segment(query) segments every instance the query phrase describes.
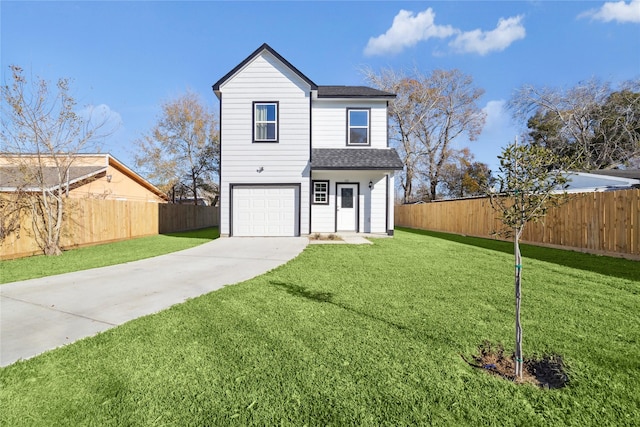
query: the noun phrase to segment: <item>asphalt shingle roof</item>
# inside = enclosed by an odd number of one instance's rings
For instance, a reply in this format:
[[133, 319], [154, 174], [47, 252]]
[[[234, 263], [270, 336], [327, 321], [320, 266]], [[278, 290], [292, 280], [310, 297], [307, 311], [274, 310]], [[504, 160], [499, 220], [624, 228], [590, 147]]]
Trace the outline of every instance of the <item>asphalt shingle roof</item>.
[[395, 98], [395, 94], [368, 87], [364, 86], [318, 86], [318, 97], [321, 98]]
[[311, 170], [351, 170], [355, 169], [364, 170], [402, 170], [403, 164], [395, 149], [349, 148], [342, 148], [340, 149], [312, 149], [312, 153]]
[[[55, 167], [42, 167], [42, 180], [34, 176], [31, 179], [30, 175], [37, 174], [38, 168], [35, 168], [31, 171], [15, 166], [2, 166], [0, 169], [0, 188], [21, 188], [28, 189], [44, 185], [45, 188], [51, 188], [58, 185], [58, 169]], [[91, 176], [106, 170], [106, 167], [100, 166], [73, 166], [69, 168], [69, 182], [74, 182], [81, 178]]]

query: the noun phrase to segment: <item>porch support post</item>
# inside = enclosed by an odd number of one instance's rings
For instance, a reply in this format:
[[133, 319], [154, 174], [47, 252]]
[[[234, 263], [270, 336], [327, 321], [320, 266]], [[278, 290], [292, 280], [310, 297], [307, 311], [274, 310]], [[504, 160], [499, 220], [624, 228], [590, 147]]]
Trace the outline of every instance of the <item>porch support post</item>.
[[390, 237], [394, 235], [394, 196], [393, 198], [394, 178], [393, 173], [386, 173], [386, 182], [387, 222], [387, 233]]

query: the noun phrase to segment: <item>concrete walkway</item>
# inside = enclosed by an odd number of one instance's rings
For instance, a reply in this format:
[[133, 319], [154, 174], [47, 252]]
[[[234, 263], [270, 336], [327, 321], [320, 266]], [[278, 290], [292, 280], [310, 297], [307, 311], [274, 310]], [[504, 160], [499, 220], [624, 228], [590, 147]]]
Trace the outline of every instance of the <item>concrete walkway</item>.
[[262, 274], [296, 257], [308, 244], [308, 237], [286, 238], [222, 238], [188, 250], [135, 262], [7, 284], [0, 286], [0, 366], [6, 366], [20, 359], [27, 359], [43, 352], [95, 334], [139, 317], [157, 312], [188, 299], [214, 291], [226, 285], [240, 282]]

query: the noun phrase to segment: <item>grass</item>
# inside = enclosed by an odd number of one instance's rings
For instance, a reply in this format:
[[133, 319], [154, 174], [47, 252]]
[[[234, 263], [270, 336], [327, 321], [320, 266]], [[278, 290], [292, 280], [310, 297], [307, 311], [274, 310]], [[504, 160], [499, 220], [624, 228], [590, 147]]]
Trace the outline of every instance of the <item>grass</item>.
[[63, 252], [61, 256], [48, 257], [43, 255], [11, 260], [0, 261], [0, 284], [95, 268], [124, 263], [152, 257], [190, 248], [210, 241], [218, 237], [219, 233], [217, 228], [209, 228], [199, 230], [146, 237], [76, 249]]
[[[468, 366], [459, 355], [472, 355], [485, 339], [513, 350], [513, 261], [500, 242], [452, 239], [447, 236], [398, 230], [394, 239], [378, 239], [374, 245], [310, 245], [298, 258], [262, 276], [189, 301], [155, 315], [142, 318], [87, 339], [0, 370], [0, 425], [20, 426], [93, 425], [187, 426], [214, 425], [334, 425], [338, 426], [457, 425], [585, 426], [636, 425], [640, 417], [640, 263], [568, 252], [559, 260], [527, 257], [532, 248], [524, 245], [523, 294], [524, 349], [527, 356], [560, 353], [568, 365], [570, 382], [566, 388], [545, 391], [530, 385], [517, 385]], [[589, 267], [597, 263], [625, 269], [627, 277], [605, 274]]]

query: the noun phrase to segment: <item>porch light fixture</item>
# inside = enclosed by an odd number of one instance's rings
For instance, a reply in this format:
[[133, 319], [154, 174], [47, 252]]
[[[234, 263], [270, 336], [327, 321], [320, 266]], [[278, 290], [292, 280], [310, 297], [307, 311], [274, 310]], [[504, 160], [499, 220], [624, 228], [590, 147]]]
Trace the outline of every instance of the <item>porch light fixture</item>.
[[112, 175], [106, 175], [106, 179], [108, 183], [110, 183], [112, 179]]
[[369, 182], [369, 186], [368, 184], [370, 191], [373, 187], [373, 183], [371, 179]]
[[256, 171], [256, 172], [260, 173], [264, 171], [264, 167], [263, 166], [259, 167]]

